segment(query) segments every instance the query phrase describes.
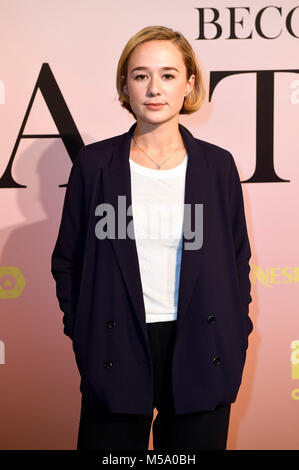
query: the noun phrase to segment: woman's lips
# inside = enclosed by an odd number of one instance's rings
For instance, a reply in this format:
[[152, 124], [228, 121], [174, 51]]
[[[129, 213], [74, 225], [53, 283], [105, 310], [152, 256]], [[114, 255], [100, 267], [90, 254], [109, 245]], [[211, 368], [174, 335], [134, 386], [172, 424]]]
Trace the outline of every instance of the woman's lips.
[[163, 107], [165, 105], [163, 104], [147, 104], [145, 105], [151, 109], [158, 109]]

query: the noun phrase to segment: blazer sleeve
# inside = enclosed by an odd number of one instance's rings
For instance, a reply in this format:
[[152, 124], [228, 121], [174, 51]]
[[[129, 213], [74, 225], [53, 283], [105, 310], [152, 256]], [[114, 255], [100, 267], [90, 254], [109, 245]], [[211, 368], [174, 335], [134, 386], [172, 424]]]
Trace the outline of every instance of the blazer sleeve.
[[76, 307], [80, 281], [81, 269], [81, 261], [84, 243], [84, 232], [83, 234], [84, 223], [83, 184], [81, 170], [81, 162], [83, 155], [83, 146], [75, 158], [70, 172], [65, 195], [60, 225], [57, 239], [51, 259], [51, 272], [56, 284], [56, 293], [60, 308], [63, 313], [64, 333], [73, 340], [73, 331], [74, 315]]
[[244, 308], [245, 322], [245, 327], [247, 335], [249, 335], [253, 329], [253, 325], [249, 315], [249, 305], [252, 300], [250, 293], [251, 291], [251, 283], [249, 277], [250, 269], [249, 260], [251, 257], [251, 250], [247, 231], [244, 207], [242, 188], [237, 168], [233, 157], [229, 152], [230, 160], [229, 189], [231, 222], [234, 244], [239, 285], [241, 301]]

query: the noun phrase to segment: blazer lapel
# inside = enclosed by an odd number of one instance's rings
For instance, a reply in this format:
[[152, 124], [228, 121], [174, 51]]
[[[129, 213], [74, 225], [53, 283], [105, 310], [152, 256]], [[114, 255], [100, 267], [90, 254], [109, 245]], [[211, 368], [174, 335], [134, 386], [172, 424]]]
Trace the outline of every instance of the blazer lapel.
[[[127, 133], [123, 134], [119, 144], [113, 152], [109, 167], [104, 167], [102, 181], [104, 202], [113, 206], [115, 212], [116, 228], [115, 238], [110, 238], [132, 302], [136, 316], [142, 328], [145, 329], [145, 310], [137, 249], [135, 239], [126, 235], [119, 239], [117, 230], [121, 220], [126, 232], [129, 221], [133, 225], [132, 211], [124, 222], [123, 217], [128, 211], [132, 203], [131, 188], [131, 178], [129, 160], [130, 144], [133, 132], [138, 123], [134, 123]], [[188, 155], [185, 185], [185, 200], [184, 225], [187, 218], [186, 205], [190, 205], [194, 215], [194, 204], [203, 204], [203, 246], [199, 249], [185, 249], [190, 242], [183, 230], [183, 239], [180, 278], [178, 300], [177, 325], [178, 329], [186, 315], [188, 305], [201, 265], [202, 258], [205, 250], [205, 235], [208, 231], [204, 224], [207, 220], [206, 211], [209, 207], [214, 184], [214, 170], [209, 167], [206, 153], [200, 140], [194, 138], [192, 134], [183, 126], [179, 123], [179, 127]], [[124, 196], [120, 204], [119, 196]]]

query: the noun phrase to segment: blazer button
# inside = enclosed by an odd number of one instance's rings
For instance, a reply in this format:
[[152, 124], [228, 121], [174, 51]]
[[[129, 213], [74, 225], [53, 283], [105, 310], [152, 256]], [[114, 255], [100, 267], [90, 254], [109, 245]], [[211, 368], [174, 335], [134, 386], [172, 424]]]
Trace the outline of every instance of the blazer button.
[[221, 358], [219, 356], [215, 356], [213, 359], [214, 366], [215, 365], [217, 366], [221, 364]]
[[207, 318], [208, 323], [213, 323], [217, 320], [216, 319], [215, 315], [209, 315]]
[[107, 328], [111, 329], [112, 328], [115, 326], [115, 321], [108, 321], [106, 324]]
[[109, 361], [105, 361], [104, 364], [104, 368], [107, 369], [111, 368], [113, 364], [111, 364], [113, 363]]

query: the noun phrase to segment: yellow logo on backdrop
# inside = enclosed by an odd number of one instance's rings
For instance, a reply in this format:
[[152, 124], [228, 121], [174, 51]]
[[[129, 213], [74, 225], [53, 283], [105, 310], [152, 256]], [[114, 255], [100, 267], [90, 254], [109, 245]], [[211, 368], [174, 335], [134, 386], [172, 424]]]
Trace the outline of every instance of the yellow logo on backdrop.
[[257, 279], [261, 284], [267, 287], [273, 287], [272, 284], [282, 284], [299, 283], [299, 267], [265, 268], [267, 269], [263, 270], [256, 265], [252, 265], [253, 275], [253, 281], [254, 285]]
[[22, 273], [17, 267], [13, 267], [7, 266], [9, 267], [0, 266], [0, 298], [16, 298], [20, 295], [23, 290], [26, 283]]
[[[299, 340], [293, 340], [291, 344], [292, 353], [291, 354], [292, 374], [292, 379], [299, 379]], [[295, 400], [299, 400], [299, 389], [294, 389], [292, 392], [292, 398]]]
[[292, 353], [291, 354], [292, 374], [292, 379], [299, 379], [299, 340], [293, 340], [291, 344]]

